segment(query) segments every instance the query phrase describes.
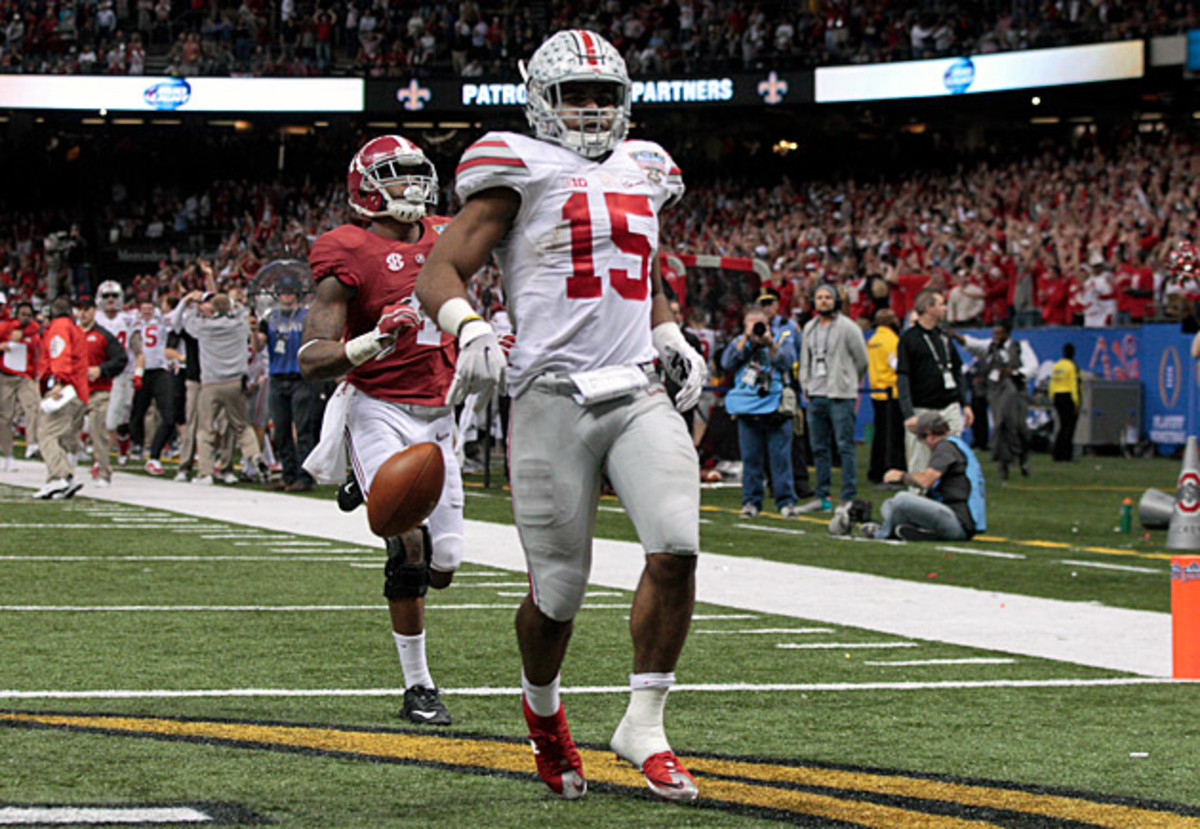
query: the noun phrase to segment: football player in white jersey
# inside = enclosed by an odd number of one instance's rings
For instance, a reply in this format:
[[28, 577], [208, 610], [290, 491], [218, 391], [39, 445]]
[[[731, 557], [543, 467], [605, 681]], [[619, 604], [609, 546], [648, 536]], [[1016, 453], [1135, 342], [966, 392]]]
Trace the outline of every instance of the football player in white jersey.
[[[474, 391], [487, 395], [506, 377], [513, 399], [509, 443], [514, 511], [529, 569], [530, 591], [518, 610], [516, 628], [523, 669], [523, 704], [539, 774], [554, 792], [572, 800], [586, 793], [584, 772], [559, 699], [559, 671], [587, 585], [601, 474], [606, 473], [637, 530], [647, 555], [630, 616], [634, 649], [630, 704], [611, 741], [617, 754], [641, 769], [652, 792], [667, 799], [689, 801], [697, 797], [696, 783], [671, 750], [663, 729], [663, 708], [692, 616], [699, 517], [698, 460], [691, 438], [651, 366], [657, 357], [681, 388], [674, 405], [682, 411], [696, 405], [707, 376], [704, 359], [687, 344], [669, 309], [658, 266], [659, 212], [678, 201], [684, 190], [680, 172], [665, 149], [650, 141], [626, 140], [632, 88], [623, 59], [605, 39], [587, 30], [566, 30], [551, 36], [521, 68], [528, 90], [527, 116], [537, 137], [492, 131], [467, 149], [457, 169], [456, 191], [465, 205], [435, 246], [417, 282], [417, 295], [445, 332], [457, 336], [461, 354], [446, 402], [455, 404]], [[517, 337], [507, 362], [493, 329], [472, 311], [463, 285], [494, 253]]]
[[110, 332], [127, 350], [127, 365], [122, 374], [114, 378], [105, 424], [118, 448], [118, 465], [126, 465], [131, 442], [129, 424], [136, 385], [140, 387], [142, 374], [135, 368], [142, 350], [139, 329], [140, 319], [136, 311], [126, 311], [123, 307], [123, 290], [120, 284], [113, 280], [106, 280], [99, 285], [97, 291], [97, 305], [101, 311], [96, 318], [96, 323]]
[[[138, 330], [143, 353], [135, 368], [135, 379], [138, 368], [143, 371], [141, 387], [135, 391], [130, 427], [134, 458], [139, 459], [148, 450], [149, 456], [145, 468], [152, 475], [162, 475], [161, 454], [174, 430], [174, 408], [171, 394], [166, 341], [167, 327], [159, 310], [150, 300], [138, 303]], [[145, 422], [151, 403], [158, 409], [159, 421], [150, 443], [146, 445]]]

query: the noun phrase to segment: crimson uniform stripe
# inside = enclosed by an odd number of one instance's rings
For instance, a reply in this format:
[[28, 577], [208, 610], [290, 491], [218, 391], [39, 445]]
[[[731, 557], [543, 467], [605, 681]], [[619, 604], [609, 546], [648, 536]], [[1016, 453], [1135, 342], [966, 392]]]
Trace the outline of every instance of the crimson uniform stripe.
[[526, 168], [525, 162], [518, 158], [493, 157], [489, 156], [476, 158], [460, 163], [456, 169], [456, 175], [476, 166], [485, 165], [517, 167]]

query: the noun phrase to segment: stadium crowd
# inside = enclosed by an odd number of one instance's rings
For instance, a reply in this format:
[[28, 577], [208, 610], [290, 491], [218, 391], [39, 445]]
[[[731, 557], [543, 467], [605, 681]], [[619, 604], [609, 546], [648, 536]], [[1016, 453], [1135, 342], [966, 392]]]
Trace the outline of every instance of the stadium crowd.
[[385, 0], [332, 2], [242, 0], [239, 4], [161, 0], [6, 0], [0, 4], [0, 72], [138, 75], [156, 71], [186, 75], [287, 76], [350, 74], [365, 76], [510, 74], [515, 58], [529, 56], [546, 30], [582, 26], [608, 35], [635, 73], [755, 70], [764, 66], [791, 68], [929, 58], [953, 54], [982, 53], [1178, 33], [1196, 27], [1200, 12], [1192, 0], [975, 0], [864, 2], [860, 0], [742, 3], [729, 0], [665, 0], [651, 4], [590, 0], [548, 5], [505, 3], [494, 6], [472, 0], [449, 3], [389, 4]]
[[[806, 316], [817, 283], [837, 284], [850, 317], [871, 319], [876, 311], [888, 306], [903, 320], [918, 290], [928, 284], [946, 291], [951, 324], [1104, 325], [1178, 316], [1185, 304], [1176, 284], [1163, 279], [1167, 253], [1175, 243], [1198, 233], [1198, 158], [1187, 140], [1156, 134], [1103, 147], [1094, 143], [893, 178], [783, 181], [767, 187], [744, 180], [693, 181], [680, 208], [665, 217], [667, 236], [674, 251], [758, 258], [770, 264], [783, 316]], [[95, 262], [95, 248], [140, 244], [165, 253], [130, 283], [132, 297], [160, 299], [164, 292], [179, 294], [198, 288], [197, 252], [210, 258], [222, 287], [244, 287], [264, 261], [287, 257], [303, 258], [317, 235], [347, 220], [339, 183], [294, 185], [221, 179], [194, 191], [157, 185], [136, 198], [118, 184], [94, 225], [68, 232], [73, 216], [16, 212], [0, 217], [0, 288], [11, 300], [30, 299], [39, 309], [69, 274], [76, 294], [86, 294], [107, 276]], [[744, 304], [759, 294], [758, 281], [710, 270], [692, 270], [685, 305], [704, 311], [714, 328], [738, 331]], [[477, 278], [478, 301], [484, 310], [502, 298], [494, 271]], [[450, 203], [449, 182], [443, 181], [443, 203]]]

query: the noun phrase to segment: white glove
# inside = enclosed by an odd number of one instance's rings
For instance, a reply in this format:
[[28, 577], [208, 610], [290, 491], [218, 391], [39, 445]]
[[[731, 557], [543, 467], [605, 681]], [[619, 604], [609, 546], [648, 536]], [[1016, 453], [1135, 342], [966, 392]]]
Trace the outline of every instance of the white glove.
[[464, 401], [470, 394], [478, 393], [482, 401], [490, 400], [495, 390], [504, 383], [508, 363], [492, 326], [481, 319], [475, 318], [463, 324], [458, 337], [459, 351], [455, 375], [446, 395], [445, 405], [455, 406]]
[[652, 331], [653, 343], [668, 377], [680, 387], [675, 400], [675, 405], [678, 411], [683, 412], [693, 408], [697, 405], [708, 377], [707, 363], [702, 356], [688, 344], [677, 324], [672, 321], [655, 326]]

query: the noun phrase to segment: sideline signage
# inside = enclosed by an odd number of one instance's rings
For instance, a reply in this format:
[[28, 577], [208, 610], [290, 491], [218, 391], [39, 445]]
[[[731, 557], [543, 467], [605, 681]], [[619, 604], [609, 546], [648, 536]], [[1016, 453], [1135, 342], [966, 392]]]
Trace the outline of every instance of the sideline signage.
[[[663, 109], [685, 108], [694, 109], [727, 106], [776, 106], [812, 102], [812, 71], [784, 72], [766, 70], [754, 73], [713, 74], [709, 76], [636, 78], [632, 83], [632, 101], [634, 108], [652, 107]], [[399, 82], [371, 80], [367, 82], [367, 110], [376, 113], [437, 113], [463, 116], [501, 109], [515, 110], [525, 106], [526, 100], [525, 85], [512, 78], [485, 79], [422, 80], [411, 78]]]
[[189, 78], [162, 76], [124, 76], [108, 77], [48, 75], [0, 75], [0, 108], [20, 109], [179, 113], [194, 112], [231, 112], [244, 113], [277, 112], [350, 113], [364, 111], [364, 79], [326, 78]]
[[1120, 42], [894, 63], [818, 68], [815, 73], [815, 99], [817, 103], [830, 103], [949, 96], [1142, 78], [1145, 72], [1145, 43], [1141, 40]]

